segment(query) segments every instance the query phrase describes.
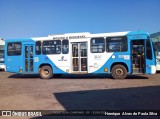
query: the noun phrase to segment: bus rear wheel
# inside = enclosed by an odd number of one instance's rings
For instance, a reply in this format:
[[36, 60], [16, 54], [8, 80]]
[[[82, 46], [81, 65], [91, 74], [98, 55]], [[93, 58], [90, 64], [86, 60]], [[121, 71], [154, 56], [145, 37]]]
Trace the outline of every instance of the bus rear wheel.
[[40, 77], [43, 79], [51, 79], [53, 76], [52, 68], [49, 66], [43, 66], [42, 68], [41, 66], [40, 73]]
[[127, 75], [127, 70], [124, 66], [119, 64], [119, 65], [112, 66], [114, 67], [111, 69], [111, 74], [114, 79], [124, 79]]

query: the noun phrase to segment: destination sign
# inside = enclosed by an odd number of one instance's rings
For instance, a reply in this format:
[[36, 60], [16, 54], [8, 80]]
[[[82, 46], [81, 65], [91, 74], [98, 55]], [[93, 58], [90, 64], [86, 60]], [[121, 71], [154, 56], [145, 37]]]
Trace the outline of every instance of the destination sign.
[[72, 36], [60, 37], [53, 37], [53, 40], [57, 40], [68, 39], [73, 39], [86, 38], [85, 35], [81, 35], [77, 36]]

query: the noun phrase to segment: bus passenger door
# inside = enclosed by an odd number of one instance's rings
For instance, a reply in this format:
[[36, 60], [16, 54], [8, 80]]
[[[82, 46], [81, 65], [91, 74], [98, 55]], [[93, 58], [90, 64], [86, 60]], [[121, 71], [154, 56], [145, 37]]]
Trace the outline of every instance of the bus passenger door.
[[141, 74], [145, 73], [145, 64], [146, 66], [145, 61], [145, 54], [144, 56], [145, 52], [145, 47], [144, 49], [145, 44], [144, 40], [133, 40], [131, 41], [131, 45], [132, 51], [131, 49], [132, 53], [132, 73], [135, 74]]
[[72, 73], [87, 73], [88, 70], [87, 65], [88, 67], [87, 62], [87, 43], [85, 42], [82, 42], [78, 43], [73, 43], [72, 46], [72, 66], [71, 70], [72, 68]]
[[24, 73], [28, 73], [33, 72], [34, 68], [33, 62], [34, 64], [33, 56], [34, 54], [33, 49], [34, 47], [33, 46], [35, 45], [31, 44], [26, 44], [28, 45], [24, 45], [24, 65], [25, 63], [24, 68]]

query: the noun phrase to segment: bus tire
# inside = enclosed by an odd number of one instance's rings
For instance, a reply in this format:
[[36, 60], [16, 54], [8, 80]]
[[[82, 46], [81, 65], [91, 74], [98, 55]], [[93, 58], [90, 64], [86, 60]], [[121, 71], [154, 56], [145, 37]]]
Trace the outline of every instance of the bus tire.
[[111, 70], [111, 74], [114, 79], [124, 79], [127, 75], [127, 71], [126, 67], [125, 67], [122, 65], [118, 64], [118, 65], [113, 66]]
[[40, 73], [40, 78], [43, 79], [51, 79], [53, 76], [52, 68], [49, 66], [43, 66], [42, 68], [41, 66]]

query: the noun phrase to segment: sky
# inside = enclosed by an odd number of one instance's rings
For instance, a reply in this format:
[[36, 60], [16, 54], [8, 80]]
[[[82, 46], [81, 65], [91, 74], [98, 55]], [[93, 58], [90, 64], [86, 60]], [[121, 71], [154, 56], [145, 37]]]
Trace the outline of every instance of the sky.
[[20, 38], [41, 37], [45, 37], [52, 34], [76, 33], [81, 32], [100, 33], [115, 32], [128, 31], [143, 30], [151, 33], [160, 32], [160, 0], [0, 0], [0, 37], [5, 39], [12, 38]]

